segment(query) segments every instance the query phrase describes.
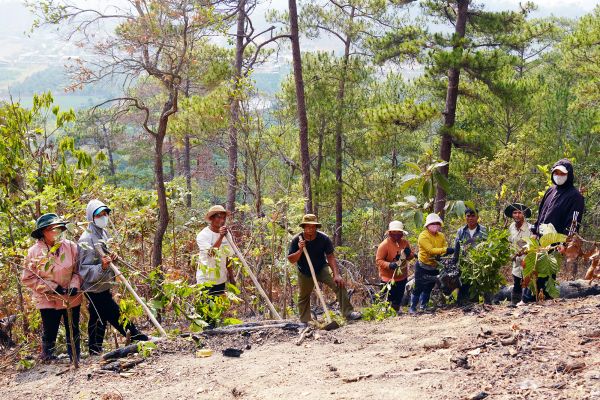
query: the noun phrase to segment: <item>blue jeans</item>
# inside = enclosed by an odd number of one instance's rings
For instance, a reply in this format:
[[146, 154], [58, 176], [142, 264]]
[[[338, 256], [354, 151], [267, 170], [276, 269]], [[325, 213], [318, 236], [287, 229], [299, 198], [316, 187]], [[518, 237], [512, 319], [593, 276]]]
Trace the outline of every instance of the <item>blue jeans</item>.
[[421, 307], [425, 307], [429, 301], [431, 293], [436, 283], [435, 277], [439, 274], [439, 270], [435, 269], [427, 269], [422, 266], [420, 262], [417, 262], [415, 272], [415, 285], [411, 300], [411, 309], [416, 309], [418, 303], [420, 303]]

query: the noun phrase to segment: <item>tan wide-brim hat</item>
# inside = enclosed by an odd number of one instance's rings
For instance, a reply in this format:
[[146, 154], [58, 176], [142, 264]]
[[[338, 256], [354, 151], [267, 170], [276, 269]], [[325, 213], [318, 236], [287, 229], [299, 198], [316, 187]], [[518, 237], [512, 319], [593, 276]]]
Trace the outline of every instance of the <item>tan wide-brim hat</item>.
[[220, 205], [215, 205], [211, 207], [210, 207], [206, 214], [205, 215], [205, 221], [210, 222], [211, 217], [216, 214], [223, 213], [227, 215], [231, 214], [225, 209], [225, 208]]
[[388, 228], [387, 232], [395, 232], [393, 231], [403, 232], [404, 235], [408, 235], [408, 232], [405, 230], [404, 229], [403, 223], [400, 221], [395, 220], [390, 222]]
[[307, 214], [303, 216], [302, 221], [299, 225], [300, 227], [304, 227], [304, 225], [316, 225], [318, 229], [322, 226], [318, 221], [317, 216], [313, 214]]

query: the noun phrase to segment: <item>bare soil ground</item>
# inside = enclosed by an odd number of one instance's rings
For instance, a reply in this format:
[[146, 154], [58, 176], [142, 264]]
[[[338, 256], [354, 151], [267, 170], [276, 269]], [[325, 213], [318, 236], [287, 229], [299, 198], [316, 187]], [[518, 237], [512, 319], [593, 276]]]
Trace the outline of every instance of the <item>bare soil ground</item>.
[[[205, 345], [215, 352], [208, 358], [196, 357], [197, 348], [192, 340], [178, 339], [163, 343], [142, 363], [123, 373], [99, 372], [99, 357], [86, 358], [78, 371], [67, 371], [68, 364], [39, 365], [25, 372], [17, 372], [13, 367], [3, 370], [0, 376], [0, 399], [287, 399], [600, 399], [600, 295], [584, 299], [560, 301], [514, 308], [477, 305], [465, 310], [455, 308], [412, 317], [407, 315], [378, 322], [358, 321], [331, 332], [319, 331], [300, 346], [295, 345], [298, 333], [274, 330], [203, 339]], [[228, 347], [245, 349], [240, 358], [223, 357], [221, 350]]]

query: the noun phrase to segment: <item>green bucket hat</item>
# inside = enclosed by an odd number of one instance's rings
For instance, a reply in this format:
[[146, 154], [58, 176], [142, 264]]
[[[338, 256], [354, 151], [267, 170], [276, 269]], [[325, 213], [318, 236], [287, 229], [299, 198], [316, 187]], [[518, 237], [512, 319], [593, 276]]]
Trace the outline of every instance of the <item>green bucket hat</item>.
[[59, 225], [63, 230], [67, 230], [66, 229], [67, 222], [61, 219], [57, 214], [52, 213], [48, 213], [39, 217], [36, 222], [36, 227], [34, 231], [32, 231], [31, 236], [36, 239], [41, 239], [43, 236], [43, 230], [48, 227], [54, 225]]
[[304, 225], [316, 225], [318, 229], [322, 226], [318, 221], [316, 215], [312, 214], [306, 214], [305, 216], [304, 214], [302, 221], [299, 225], [300, 227], [304, 227]]

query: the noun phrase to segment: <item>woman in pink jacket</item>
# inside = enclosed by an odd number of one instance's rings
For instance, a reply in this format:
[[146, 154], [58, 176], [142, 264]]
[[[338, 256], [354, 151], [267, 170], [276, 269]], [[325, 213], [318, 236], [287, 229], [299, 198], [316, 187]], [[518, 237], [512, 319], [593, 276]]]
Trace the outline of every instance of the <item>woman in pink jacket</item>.
[[36, 306], [40, 310], [43, 330], [41, 360], [47, 361], [55, 359], [54, 351], [58, 330], [62, 318], [66, 331], [67, 351], [72, 360], [72, 353], [70, 343], [70, 330], [68, 325], [67, 308], [72, 309], [72, 329], [78, 359], [80, 354], [80, 340], [79, 327], [80, 305], [82, 301], [81, 279], [78, 273], [78, 245], [73, 242], [59, 237], [66, 229], [66, 223], [55, 214], [43, 214], [36, 222], [36, 228], [30, 235], [38, 241], [28, 251], [22, 276], [23, 283], [33, 291], [32, 296]]

